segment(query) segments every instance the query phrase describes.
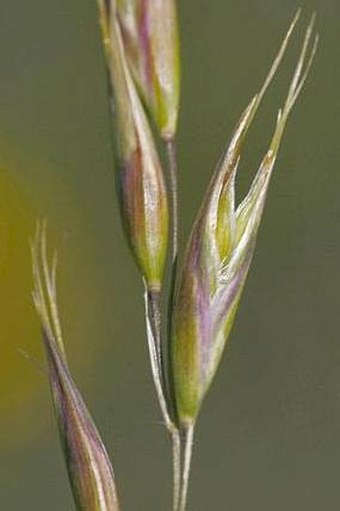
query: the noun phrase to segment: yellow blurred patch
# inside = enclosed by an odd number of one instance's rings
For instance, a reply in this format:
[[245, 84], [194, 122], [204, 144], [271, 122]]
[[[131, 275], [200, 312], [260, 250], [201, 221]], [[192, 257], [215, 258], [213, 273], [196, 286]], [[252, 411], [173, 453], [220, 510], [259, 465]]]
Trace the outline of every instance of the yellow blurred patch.
[[34, 405], [41, 379], [38, 370], [28, 363], [23, 353], [33, 357], [39, 357], [37, 342], [37, 327], [32, 310], [30, 288], [31, 290], [31, 277], [29, 241], [35, 221], [35, 216], [33, 208], [24, 197], [14, 179], [8, 172], [1, 170], [0, 175], [0, 322], [0, 427], [1, 437], [8, 441], [15, 436], [15, 426], [20, 419], [20, 429], [24, 430], [22, 421], [30, 417], [30, 412]]

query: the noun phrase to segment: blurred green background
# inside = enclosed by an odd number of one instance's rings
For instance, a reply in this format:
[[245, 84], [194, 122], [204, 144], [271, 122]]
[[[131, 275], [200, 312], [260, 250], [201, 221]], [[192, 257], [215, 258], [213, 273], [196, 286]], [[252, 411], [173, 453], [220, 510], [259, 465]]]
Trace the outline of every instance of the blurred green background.
[[[0, 510], [71, 511], [73, 507], [50, 405], [47, 379], [40, 367], [44, 362], [38, 324], [32, 307], [29, 238], [33, 235], [37, 217], [48, 218], [50, 245], [59, 248], [59, 293], [67, 350], [75, 376], [114, 459], [125, 511], [170, 510], [171, 488], [170, 451], [157, 408], [148, 365], [139, 278], [125, 246], [118, 216], [114, 185], [104, 69], [94, 0], [19, 1], [0, 4], [0, 455]], [[340, 7], [338, 0], [304, 0], [304, 20], [316, 9], [321, 42], [308, 84], [292, 116], [273, 179], [254, 261], [227, 355], [201, 414], [195, 449], [189, 509], [193, 511], [338, 510], [340, 502], [340, 332], [339, 321], [340, 187], [339, 158], [340, 80], [339, 29]], [[208, 179], [238, 116], [261, 83], [299, 2], [292, 0], [187, 0], [180, 2], [183, 68], [182, 95], [179, 142], [182, 237], [187, 236]], [[278, 108], [282, 103], [303, 30], [302, 24], [250, 135], [239, 175], [239, 193], [244, 194], [266, 148]]]

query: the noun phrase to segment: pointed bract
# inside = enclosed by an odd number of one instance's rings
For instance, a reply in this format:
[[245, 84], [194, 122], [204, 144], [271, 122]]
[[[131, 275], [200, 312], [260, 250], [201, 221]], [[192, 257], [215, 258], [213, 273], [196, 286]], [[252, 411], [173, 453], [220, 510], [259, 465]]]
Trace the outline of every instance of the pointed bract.
[[158, 127], [163, 138], [170, 139], [175, 135], [177, 123], [179, 104], [179, 84], [180, 80], [179, 57], [179, 42], [177, 22], [176, 0], [117, 0], [117, 14], [122, 31], [126, 53], [131, 70], [141, 96]]
[[102, 31], [109, 77], [112, 88], [112, 95], [115, 137], [115, 154], [118, 171], [118, 185], [122, 219], [128, 241], [138, 266], [147, 284], [149, 289], [160, 290], [165, 263], [168, 239], [168, 229], [169, 219], [167, 194], [162, 167], [145, 113], [131, 76], [125, 56], [120, 27], [115, 16], [105, 7], [105, 2], [99, 1], [101, 16]]
[[285, 105], [279, 115], [276, 128], [269, 148], [254, 179], [248, 194], [236, 210], [234, 206], [235, 186], [235, 177], [245, 137], [265, 92], [273, 77], [282, 57], [292, 30], [297, 20], [297, 15], [286, 37], [261, 91], [254, 98], [244, 112], [235, 130], [230, 144], [217, 167], [204, 199], [190, 238], [175, 303], [173, 323], [173, 335], [171, 348], [172, 372], [178, 417], [181, 425], [187, 428], [195, 422], [204, 396], [208, 389], [217, 369], [224, 347], [232, 326], [252, 259], [269, 183], [288, 117], [307, 77], [316, 50], [317, 36], [306, 66], [305, 61], [311, 38], [314, 18], [308, 28], [299, 60], [293, 78]]
[[51, 274], [48, 268], [46, 254], [45, 235], [43, 230], [41, 240], [39, 232], [32, 247], [34, 279], [35, 285], [33, 296], [35, 305], [42, 324], [43, 337], [48, 364], [48, 373], [55, 411], [69, 477], [76, 506], [79, 511], [120, 511], [113, 469], [102, 441], [94, 423], [76, 386], [69, 370], [63, 346], [57, 308], [55, 282], [55, 265]]

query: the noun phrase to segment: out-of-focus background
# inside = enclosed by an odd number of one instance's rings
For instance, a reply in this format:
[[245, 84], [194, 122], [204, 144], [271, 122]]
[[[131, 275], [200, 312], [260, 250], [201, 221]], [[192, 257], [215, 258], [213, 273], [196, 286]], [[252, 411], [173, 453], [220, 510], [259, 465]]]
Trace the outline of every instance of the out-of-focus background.
[[[50, 245], [59, 249], [59, 296], [66, 344], [73, 372], [113, 456], [125, 511], [170, 510], [171, 488], [170, 450], [156, 404], [148, 364], [144, 331], [140, 280], [126, 248], [119, 221], [114, 185], [104, 69], [95, 0], [21, 0], [0, 5], [0, 509], [6, 511], [73, 510], [73, 506], [51, 409], [38, 323], [30, 300], [31, 280], [29, 238], [33, 235], [37, 218], [47, 217]], [[337, 510], [340, 503], [340, 328], [339, 324], [340, 184], [339, 130], [340, 110], [340, 71], [339, 36], [340, 3], [336, 0], [305, 0], [303, 22], [316, 9], [321, 42], [309, 81], [291, 118], [270, 191], [255, 259], [227, 354], [200, 417], [194, 457], [189, 509], [193, 511]], [[294, 0], [187, 0], [180, 3], [183, 72], [179, 146], [182, 240], [187, 234], [211, 172], [239, 114], [260, 85], [299, 2]], [[244, 194], [265, 150], [295, 62], [304, 26], [302, 22], [250, 136], [239, 174], [239, 195]]]

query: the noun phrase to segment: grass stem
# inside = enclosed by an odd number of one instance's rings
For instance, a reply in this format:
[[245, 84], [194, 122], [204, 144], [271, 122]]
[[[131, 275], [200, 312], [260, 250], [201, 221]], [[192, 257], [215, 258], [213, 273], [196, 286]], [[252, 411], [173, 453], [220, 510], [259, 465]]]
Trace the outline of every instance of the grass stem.
[[169, 405], [166, 394], [166, 384], [162, 364], [161, 328], [160, 323], [160, 305], [159, 298], [152, 292], [145, 289], [145, 312], [147, 329], [147, 333], [150, 361], [152, 372], [153, 380], [163, 419], [167, 429], [171, 436], [172, 446], [173, 468], [173, 511], [178, 511], [180, 493], [181, 475], [181, 443], [179, 431], [172, 419]]
[[156, 303], [154, 293], [150, 293], [145, 287], [144, 299], [145, 303], [145, 317], [147, 329], [147, 336], [151, 369], [155, 388], [160, 407], [165, 425], [171, 434], [175, 427], [171, 418], [169, 408], [166, 397], [161, 358], [161, 348], [160, 325], [159, 304], [158, 299]]
[[[171, 338], [171, 325], [173, 305], [176, 282], [178, 251], [178, 181], [177, 146], [175, 138], [171, 138], [166, 141], [166, 146], [168, 161], [169, 180], [171, 207], [172, 230], [171, 243], [171, 282], [169, 294], [168, 313], [168, 346], [170, 346]], [[176, 427], [172, 435], [173, 457], [173, 510], [178, 511], [180, 503], [181, 479], [181, 438], [179, 430]], [[169, 390], [171, 393], [171, 380]]]
[[181, 442], [179, 429], [175, 428], [172, 434], [173, 462], [173, 511], [178, 511], [180, 495], [181, 475]]
[[194, 424], [185, 430], [184, 435], [184, 452], [183, 469], [181, 483], [180, 501], [179, 506], [179, 511], [186, 511], [187, 502], [188, 494], [188, 490], [191, 467], [192, 455], [193, 450], [194, 430]]

